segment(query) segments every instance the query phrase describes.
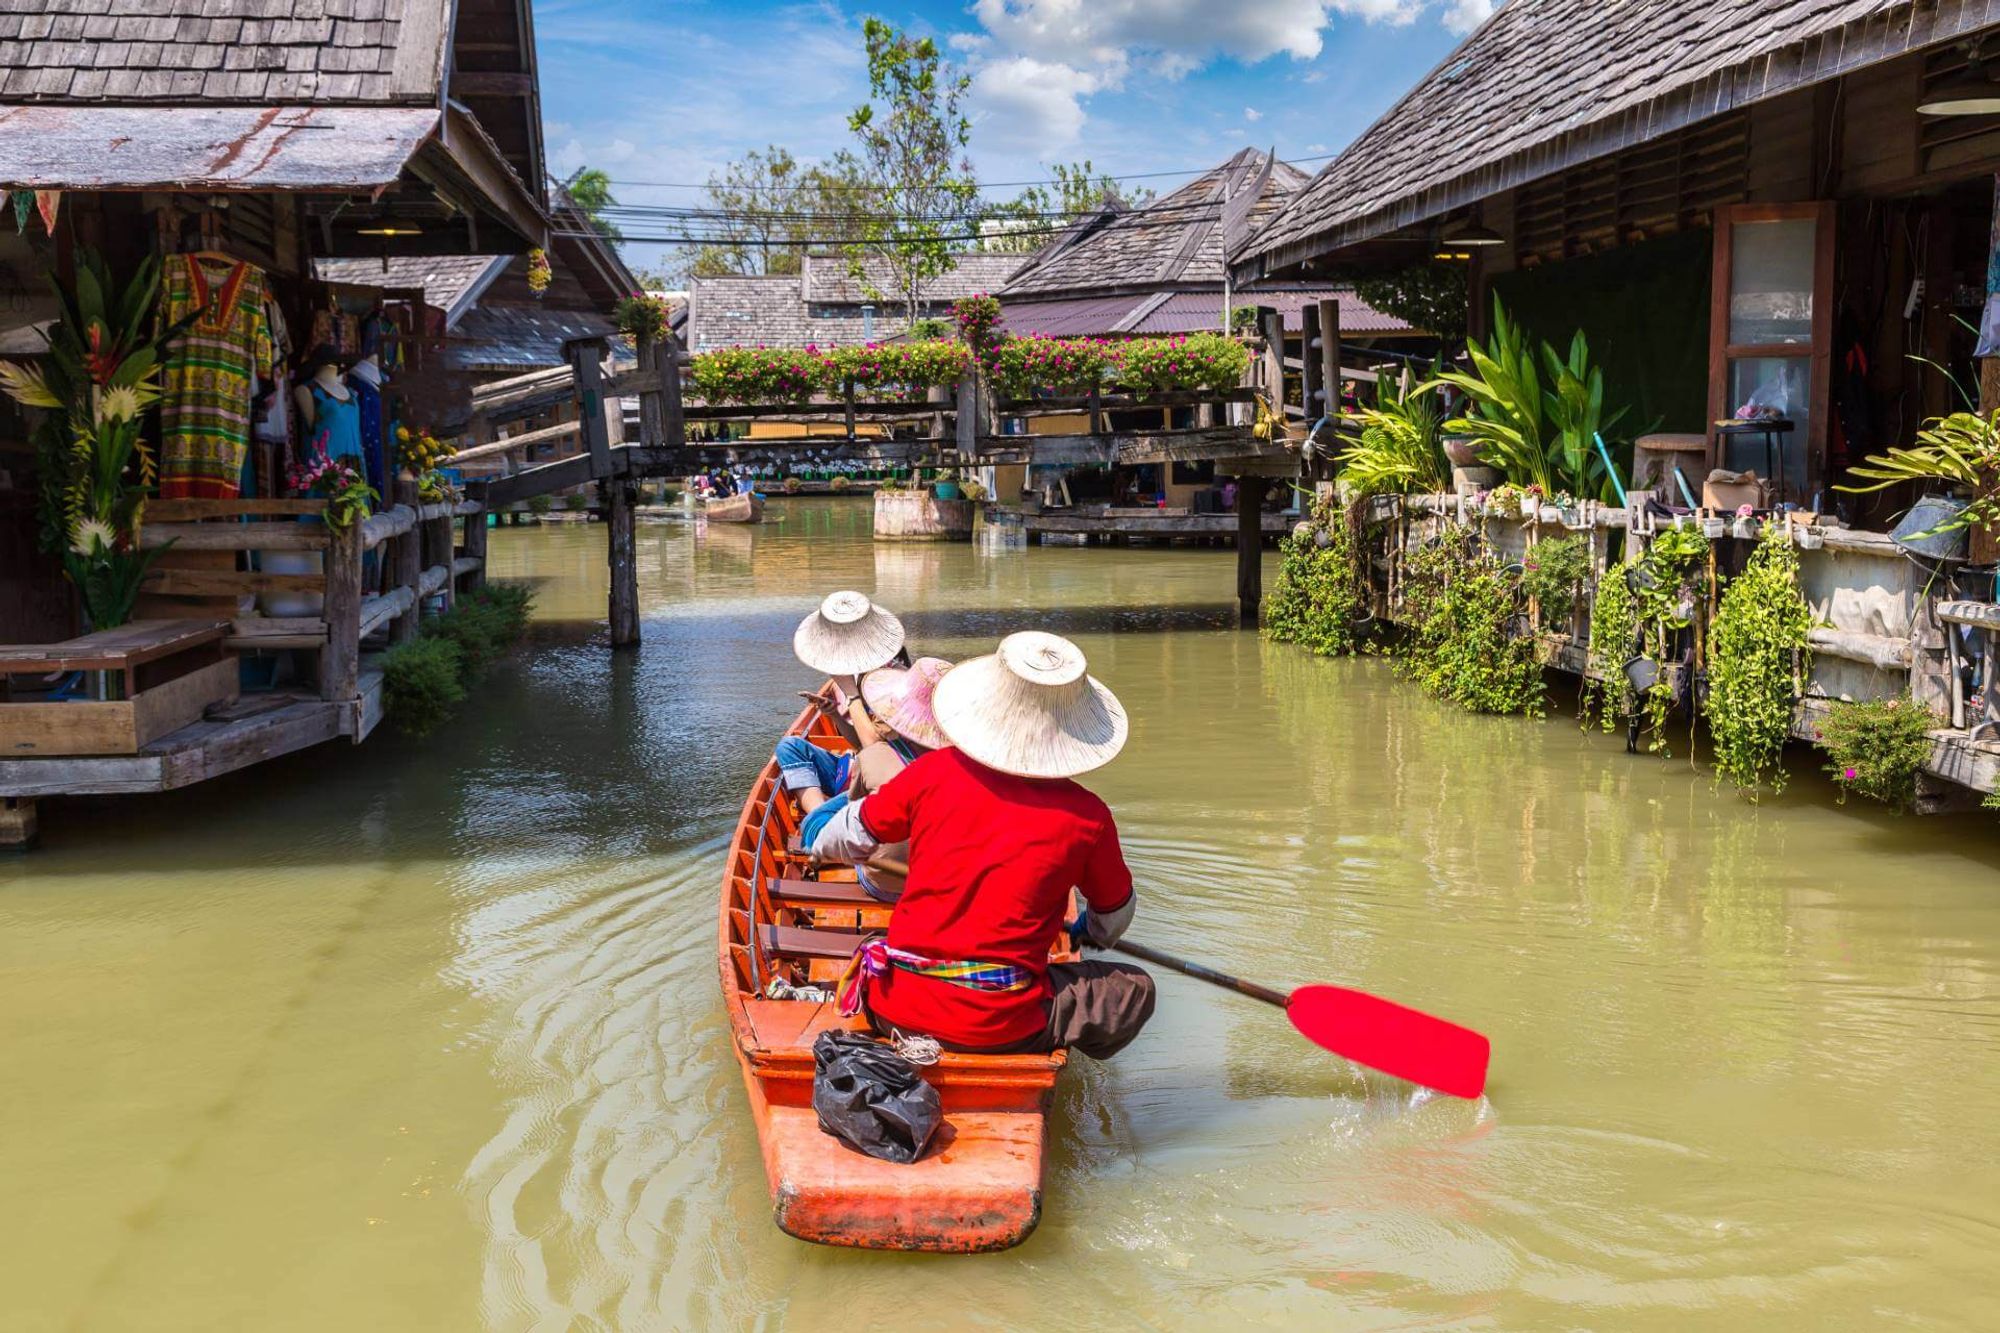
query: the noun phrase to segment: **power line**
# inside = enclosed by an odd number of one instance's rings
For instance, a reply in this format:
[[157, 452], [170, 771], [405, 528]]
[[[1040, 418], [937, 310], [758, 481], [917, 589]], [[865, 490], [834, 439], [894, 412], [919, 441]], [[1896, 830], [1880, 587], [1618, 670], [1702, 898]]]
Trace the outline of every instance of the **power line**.
[[[1130, 181], [1178, 176], [1198, 176], [1215, 169], [1213, 164], [1199, 168], [1090, 176], [1090, 180]], [[710, 182], [670, 182], [613, 180], [609, 183], [615, 187], [706, 190], [712, 187]], [[1019, 188], [1062, 184], [1058, 177], [1034, 180], [982, 182], [981, 189]], [[821, 189], [819, 184], [801, 184], [793, 185], [770, 185], [754, 187], [760, 190], [775, 192], [792, 192]], [[1330, 162], [1337, 154], [1279, 160], [1293, 166]]]

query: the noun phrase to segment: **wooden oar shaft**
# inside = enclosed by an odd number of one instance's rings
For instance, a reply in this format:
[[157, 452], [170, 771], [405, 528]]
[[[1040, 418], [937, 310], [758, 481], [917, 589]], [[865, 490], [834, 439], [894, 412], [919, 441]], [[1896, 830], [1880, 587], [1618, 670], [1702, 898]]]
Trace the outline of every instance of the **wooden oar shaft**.
[[1110, 947], [1116, 951], [1240, 993], [1283, 1009], [1289, 1007], [1290, 995], [1157, 950], [1130, 940], [1122, 940]]

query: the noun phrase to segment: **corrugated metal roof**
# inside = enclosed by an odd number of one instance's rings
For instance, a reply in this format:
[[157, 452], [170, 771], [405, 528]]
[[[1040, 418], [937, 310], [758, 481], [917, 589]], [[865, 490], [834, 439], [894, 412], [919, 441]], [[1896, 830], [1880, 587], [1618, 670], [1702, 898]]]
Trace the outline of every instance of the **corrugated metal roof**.
[[363, 190], [389, 185], [440, 123], [436, 108], [256, 107], [15, 106], [0, 108], [0, 181], [15, 187], [77, 189], [146, 189]]
[[1230, 257], [1247, 277], [1447, 214], [1493, 194], [1624, 148], [1646, 143], [1735, 109], [1934, 44], [1971, 36], [2000, 23], [1998, 0], [1706, 0], [1511, 0], [1324, 169]]
[[1110, 335], [1142, 305], [1154, 298], [1142, 294], [1104, 297], [1088, 297], [1017, 303], [1003, 300], [1001, 328], [1017, 336], [1079, 337]]

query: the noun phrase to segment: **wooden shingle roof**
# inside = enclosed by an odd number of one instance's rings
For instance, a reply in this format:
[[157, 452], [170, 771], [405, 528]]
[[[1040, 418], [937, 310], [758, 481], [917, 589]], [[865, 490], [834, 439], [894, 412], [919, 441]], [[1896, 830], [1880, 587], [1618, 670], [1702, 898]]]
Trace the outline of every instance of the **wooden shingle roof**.
[[9, 102], [435, 104], [442, 82], [451, 0], [0, 0], [0, 99]]
[[1230, 255], [1244, 280], [1468, 206], [1480, 199], [1759, 101], [2000, 24], [2000, 0], [1511, 0]]
[[1105, 294], [1222, 285], [1225, 235], [1244, 236], [1307, 180], [1302, 172], [1255, 149], [1244, 149], [1223, 163], [1141, 209], [1108, 209], [1074, 224], [1033, 255], [1002, 291], [1003, 297]]
[[[896, 284], [886, 262], [872, 257], [863, 260], [861, 276], [857, 277], [848, 258], [838, 255], [806, 255], [801, 263], [805, 300], [816, 303], [858, 304], [894, 299]], [[1021, 266], [1026, 256], [1015, 253], [976, 251], [955, 255], [953, 269], [923, 284], [927, 303], [955, 301], [964, 297], [998, 291]], [[870, 289], [887, 294], [886, 299], [868, 295]]]

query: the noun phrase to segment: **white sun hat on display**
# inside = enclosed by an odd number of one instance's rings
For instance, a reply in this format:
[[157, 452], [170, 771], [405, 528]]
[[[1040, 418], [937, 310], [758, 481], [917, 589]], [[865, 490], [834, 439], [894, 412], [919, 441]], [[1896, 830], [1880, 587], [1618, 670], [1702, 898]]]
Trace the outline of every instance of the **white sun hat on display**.
[[955, 746], [978, 763], [1005, 773], [1032, 778], [1070, 778], [1103, 766], [1118, 754], [1128, 738], [1128, 716], [1111, 690], [1087, 674], [1085, 656], [1074, 643], [1048, 632], [1024, 631], [1005, 637], [994, 654], [960, 663], [939, 681], [932, 701], [939, 727]]
[[795, 654], [806, 666], [829, 675], [856, 675], [879, 668], [893, 659], [904, 645], [904, 630], [898, 618], [858, 591], [840, 591], [827, 596], [818, 609], [801, 621], [794, 637]]

